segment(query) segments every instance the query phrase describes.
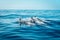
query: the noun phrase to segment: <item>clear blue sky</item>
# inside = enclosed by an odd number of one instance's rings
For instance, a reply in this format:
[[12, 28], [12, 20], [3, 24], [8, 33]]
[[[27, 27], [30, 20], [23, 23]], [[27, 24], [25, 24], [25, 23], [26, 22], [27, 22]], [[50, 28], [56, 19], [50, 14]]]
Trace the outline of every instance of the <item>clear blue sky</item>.
[[60, 9], [60, 0], [0, 0], [0, 9], [56, 9], [54, 10], [58, 9], [56, 10]]

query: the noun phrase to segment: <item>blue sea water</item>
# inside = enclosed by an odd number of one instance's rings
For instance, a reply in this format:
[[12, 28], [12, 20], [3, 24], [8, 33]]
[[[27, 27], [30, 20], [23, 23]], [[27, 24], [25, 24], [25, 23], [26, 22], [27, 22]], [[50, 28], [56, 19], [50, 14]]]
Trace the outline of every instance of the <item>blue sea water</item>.
[[[60, 10], [0, 10], [0, 40], [60, 40]], [[30, 26], [22, 25], [21, 27], [19, 21], [18, 23], [19, 19], [19, 18], [23, 18], [34, 17], [32, 16], [36, 16], [43, 20], [44, 20], [48, 21], [44, 23], [48, 25], [40, 25]]]

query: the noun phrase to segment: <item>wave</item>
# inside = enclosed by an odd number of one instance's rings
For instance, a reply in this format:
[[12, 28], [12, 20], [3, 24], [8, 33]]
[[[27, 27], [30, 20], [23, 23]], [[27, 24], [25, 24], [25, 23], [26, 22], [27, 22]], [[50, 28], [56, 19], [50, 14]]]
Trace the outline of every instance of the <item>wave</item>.
[[[24, 11], [20, 12], [22, 11], [17, 12], [13, 11], [14, 12], [8, 12], [4, 10], [4, 11], [1, 12], [0, 10], [0, 12], [1, 16], [0, 14], [0, 40], [46, 40], [44, 39], [48, 40], [52, 39], [50, 40], [60, 40], [60, 20], [59, 16], [60, 14], [60, 10], [55, 11], [57, 10], [53, 11], [50, 10], [49, 12], [48, 10], [42, 11], [36, 11], [38, 12], [34, 11], [36, 12], [30, 11], [26, 12], [28, 11], [24, 12], [26, 11], [22, 12]], [[43, 22], [47, 25], [38, 25], [36, 24], [35, 26], [31, 26], [23, 25], [21, 27], [19, 22], [18, 22], [20, 17], [23, 18], [27, 18], [32, 17], [35, 16], [36, 16], [43, 20], [47, 20]], [[30, 15], [27, 15], [22, 15], [19, 13], [24, 13], [22, 14], [26, 13]], [[34, 13], [37, 14], [41, 14], [39, 16], [35, 15], [31, 15], [33, 13], [34, 14]], [[51, 15], [53, 16], [50, 16]], [[30, 14], [30, 13], [31, 13], [31, 14]]]

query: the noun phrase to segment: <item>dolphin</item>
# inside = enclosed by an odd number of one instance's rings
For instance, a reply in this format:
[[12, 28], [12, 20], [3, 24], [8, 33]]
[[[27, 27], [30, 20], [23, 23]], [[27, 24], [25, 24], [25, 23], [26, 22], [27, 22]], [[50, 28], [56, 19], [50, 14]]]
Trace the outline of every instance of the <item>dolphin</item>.
[[30, 18], [22, 18], [24, 19], [20, 18], [19, 20], [21, 26], [23, 24], [30, 26], [35, 25], [44, 25], [42, 26], [46, 25], [44, 26], [48, 28], [52, 28], [53, 27], [49, 27], [46, 23], [48, 23], [42, 20], [37, 17], [32, 17]]
[[20, 17], [19, 22], [20, 20], [20, 25], [24, 24], [27, 25], [35, 25], [35, 24], [31, 22], [34, 21], [30, 18], [22, 19]]

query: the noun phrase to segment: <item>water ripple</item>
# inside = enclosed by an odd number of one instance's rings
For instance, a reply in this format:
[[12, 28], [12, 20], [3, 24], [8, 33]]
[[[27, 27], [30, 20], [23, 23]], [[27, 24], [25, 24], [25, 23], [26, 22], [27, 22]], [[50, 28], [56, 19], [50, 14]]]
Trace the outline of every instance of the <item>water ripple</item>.
[[[50, 40], [51, 39], [51, 40], [60, 40], [60, 19], [59, 18], [60, 18], [59, 14], [60, 15], [60, 11], [59, 10], [56, 10], [55, 11], [54, 10], [52, 11], [50, 10], [49, 12], [48, 10], [43, 11], [42, 9], [41, 11], [32, 11], [30, 10], [30, 11], [27, 11], [27, 10], [26, 11], [23, 11], [21, 12], [21, 11], [18, 12], [18, 11], [16, 12], [16, 10], [15, 11], [2, 11], [0, 10], [0, 13], [1, 15], [0, 15], [0, 40]], [[33, 15], [31, 15], [33, 13], [34, 14], [35, 13], [35, 16], [37, 13], [40, 14], [40, 16], [39, 15], [37, 17], [41, 18], [42, 20], [45, 19], [47, 22], [45, 22], [46, 25], [35, 25], [35, 26], [26, 26], [26, 25], [22, 25], [22, 26], [20, 26], [19, 22], [18, 23], [19, 19], [21, 16], [22, 18], [26, 18], [26, 17], [33, 17]], [[24, 14], [24, 13], [29, 15], [21, 15], [22, 13]], [[48, 27], [51, 27], [51, 28], [48, 28]], [[54, 16], [54, 14], [56, 15]], [[45, 17], [44, 15], [46, 15]], [[50, 17], [49, 15], [51, 15]], [[56, 13], [58, 13], [56, 14]], [[31, 13], [31, 14], [30, 13]], [[29, 16], [30, 15], [30, 16]]]

